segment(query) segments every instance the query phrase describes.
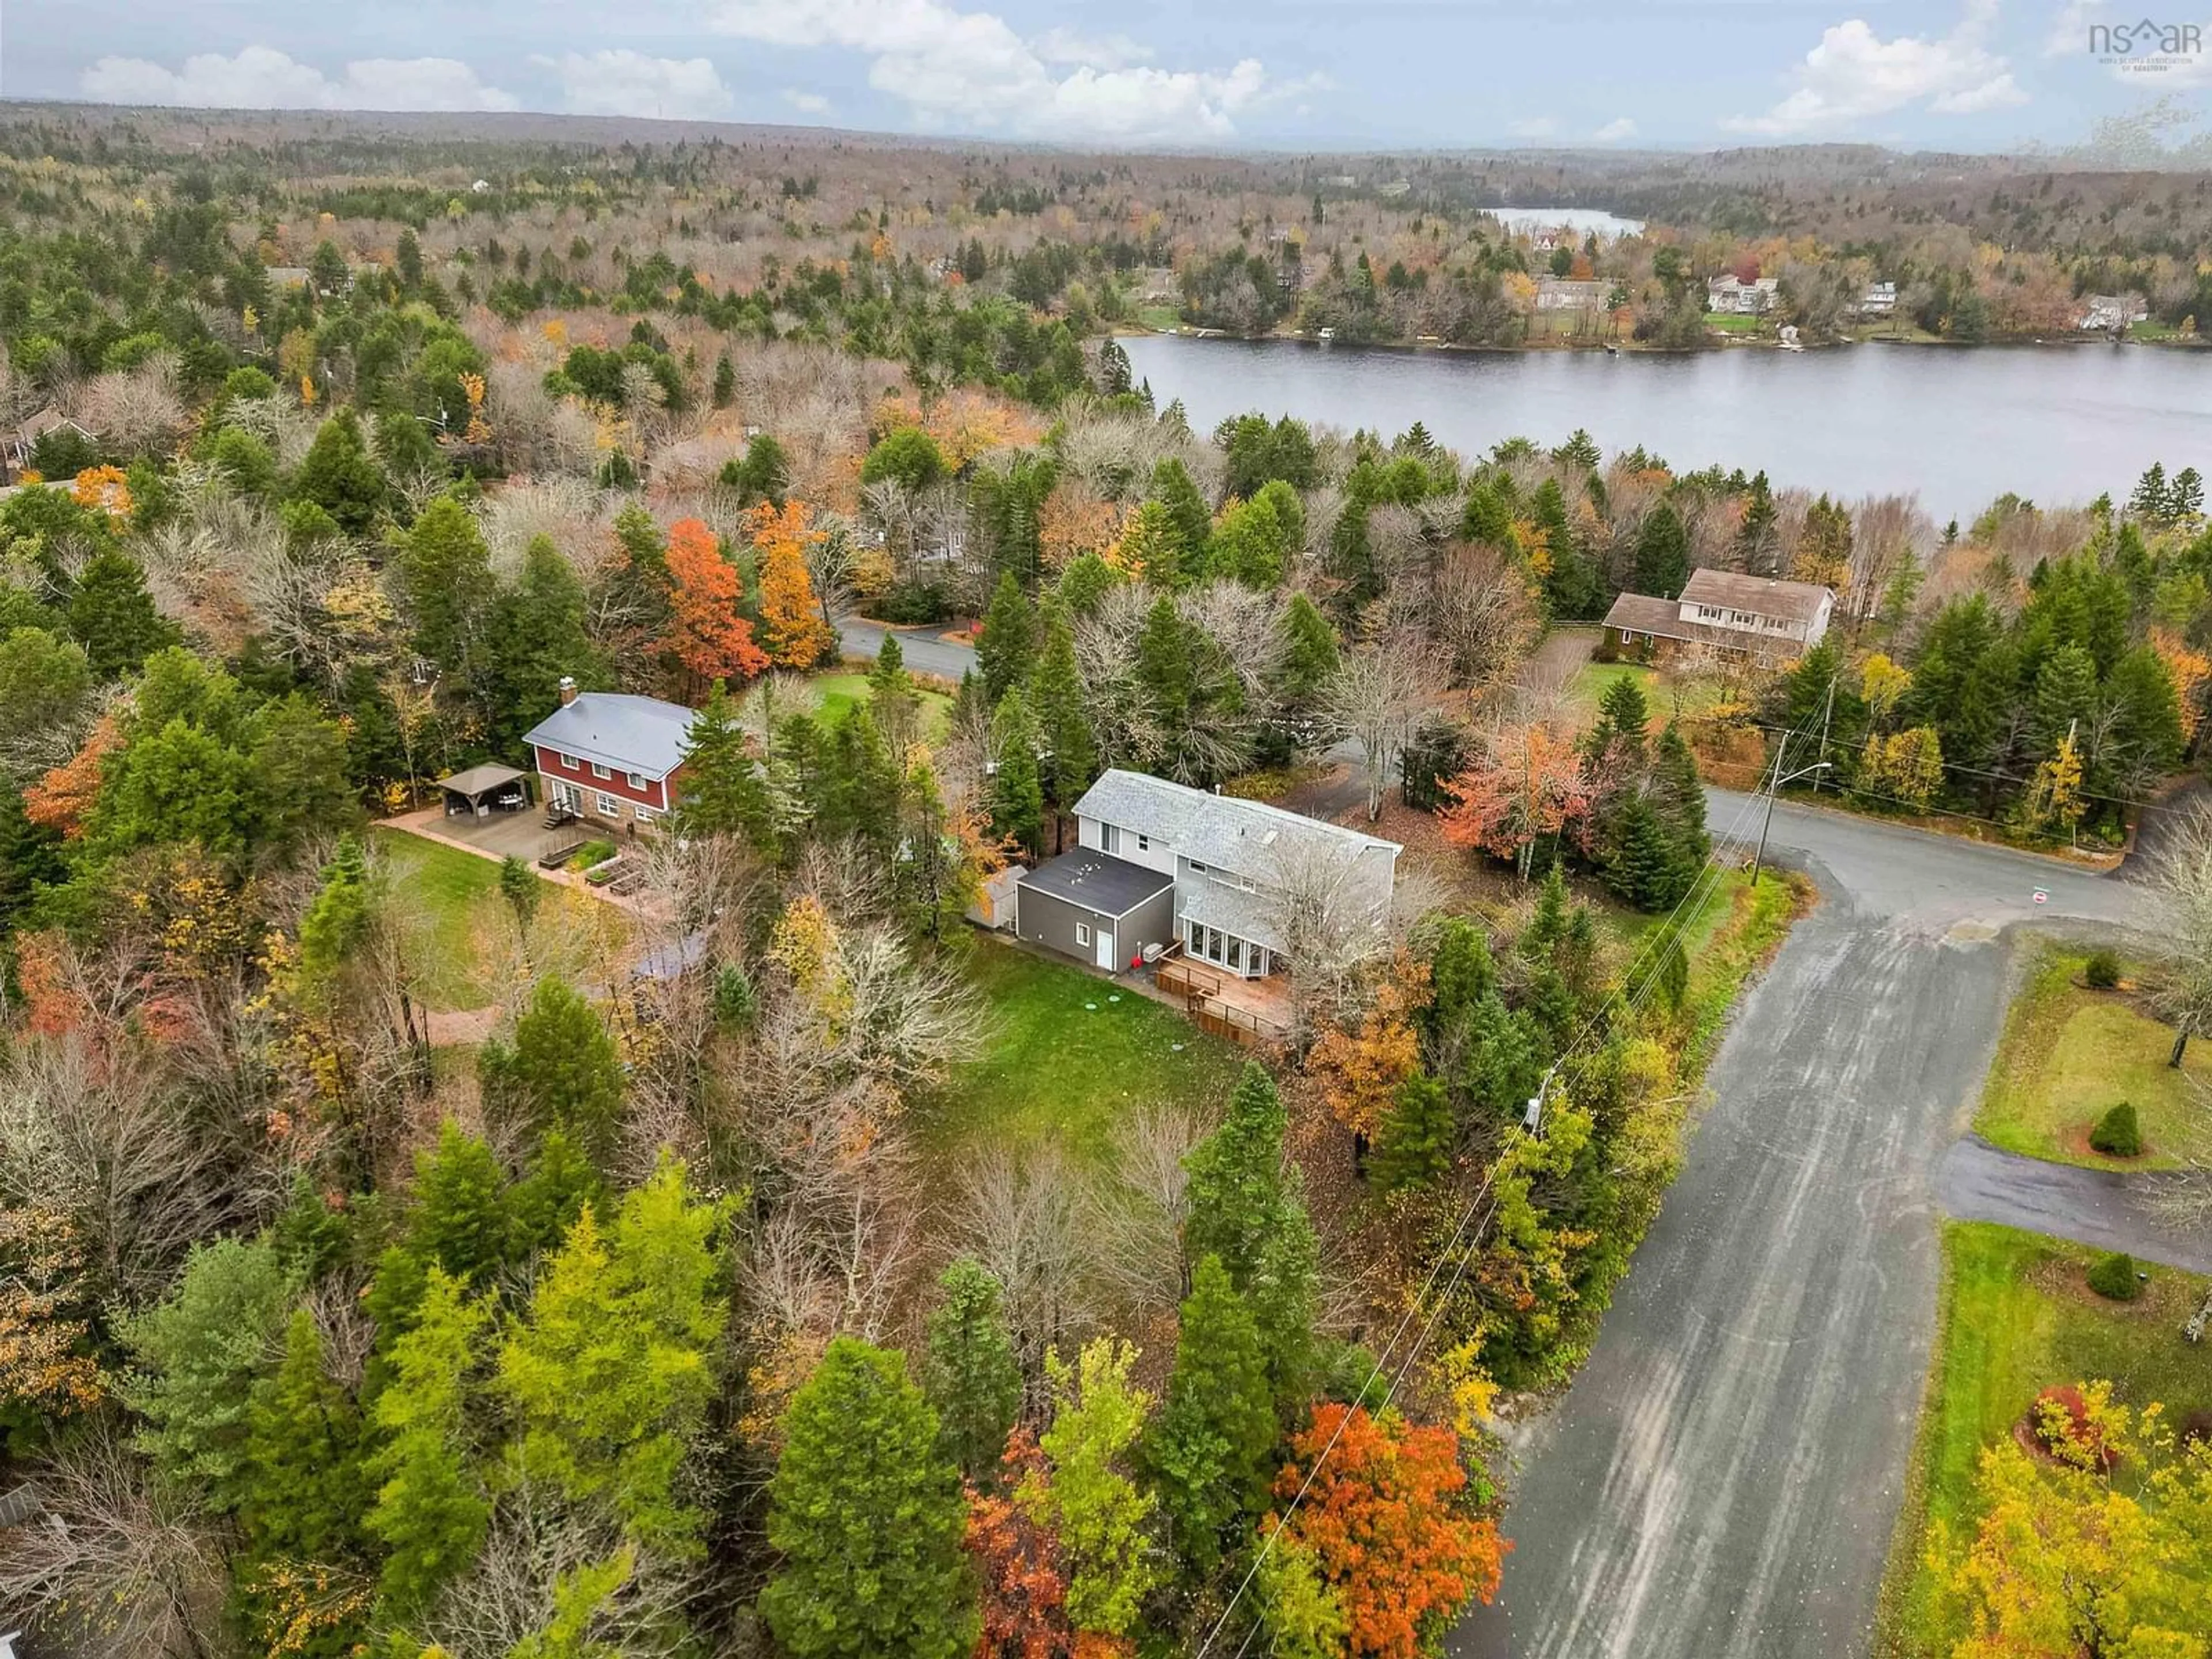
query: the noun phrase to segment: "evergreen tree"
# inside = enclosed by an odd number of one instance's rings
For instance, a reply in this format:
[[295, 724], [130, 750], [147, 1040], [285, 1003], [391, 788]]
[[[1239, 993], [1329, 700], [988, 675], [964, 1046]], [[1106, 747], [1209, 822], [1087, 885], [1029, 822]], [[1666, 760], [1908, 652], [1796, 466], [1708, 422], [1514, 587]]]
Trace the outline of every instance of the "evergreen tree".
[[1155, 465], [1146, 499], [1164, 507], [1181, 568], [1186, 570], [1199, 568], [1205, 563], [1212, 526], [1212, 511], [1182, 460], [1170, 455]]
[[776, 857], [778, 839], [776, 816], [771, 793], [725, 682], [718, 679], [687, 732], [684, 745], [684, 787], [673, 815], [678, 833], [689, 839], [725, 835], [743, 836], [769, 861]]
[[1056, 605], [1049, 608], [1043, 649], [1032, 678], [1030, 700], [1041, 744], [1045, 753], [1044, 796], [1058, 814], [1068, 812], [1095, 779], [1099, 766], [1070, 623]]
[[620, 1131], [625, 1083], [620, 1053], [597, 1011], [567, 982], [550, 976], [538, 981], [528, 1009], [517, 1021], [514, 1047], [495, 1053], [488, 1044], [483, 1062], [487, 1097], [534, 1143], [549, 1127], [563, 1127], [595, 1166], [605, 1170], [612, 1159]]
[[1624, 674], [1609, 683], [1600, 701], [1599, 718], [1583, 741], [1589, 771], [1601, 781], [1641, 771], [1644, 763], [1650, 714], [1648, 703], [1640, 685], [1632, 674]]
[[285, 1333], [283, 1356], [276, 1370], [254, 1386], [248, 1407], [239, 1488], [240, 1516], [250, 1554], [255, 1560], [337, 1565], [359, 1556], [363, 1541], [358, 1528], [368, 1493], [362, 1462], [362, 1426], [350, 1396], [325, 1372], [323, 1341], [313, 1315], [303, 1308], [294, 1314]]
[[225, 1509], [240, 1500], [252, 1387], [296, 1287], [270, 1241], [224, 1239], [193, 1249], [174, 1293], [167, 1300], [124, 1322], [118, 1333], [133, 1364], [120, 1389], [125, 1401], [144, 1420], [136, 1441], [166, 1476], [210, 1494]]
[[556, 1127], [544, 1133], [528, 1172], [508, 1190], [509, 1255], [518, 1258], [556, 1249], [588, 1206], [605, 1212], [605, 1185], [573, 1139], [563, 1130]]
[[2090, 717], [2097, 698], [2096, 665], [2087, 650], [2072, 644], [2056, 650], [2045, 658], [2035, 678], [2032, 707], [2032, 733], [2035, 748], [2041, 753], [2051, 752], [2076, 721]]
[[976, 654], [985, 694], [993, 707], [1028, 677], [1036, 652], [1037, 631], [1035, 609], [1010, 571], [1001, 574], [976, 640]]
[[1284, 612], [1283, 625], [1286, 643], [1279, 688], [1286, 702], [1302, 708], [1309, 706], [1340, 664], [1337, 633], [1304, 590], [1294, 594]]
[[1651, 775], [1651, 802], [1672, 834], [1680, 856], [1693, 866], [1701, 867], [1710, 851], [1705, 790], [1692, 755], [1676, 723], [1670, 721], [1662, 732], [1654, 757]]
[[875, 661], [868, 673], [869, 709], [876, 726], [894, 753], [902, 754], [919, 736], [920, 696], [910, 676], [904, 668], [902, 647], [895, 635], [885, 634]]
[[400, 595], [413, 623], [415, 647], [420, 654], [468, 683], [473, 680], [488, 600], [493, 591], [489, 551], [474, 515], [459, 501], [444, 495], [429, 503], [417, 517], [393, 563]]
[[365, 447], [358, 421], [350, 409], [343, 409], [323, 423], [290, 484], [294, 497], [319, 504], [349, 535], [363, 536], [372, 528], [388, 493], [386, 479]]
[[1369, 1170], [1377, 1188], [1385, 1194], [1411, 1188], [1437, 1186], [1450, 1175], [1457, 1131], [1449, 1091], [1441, 1081], [1417, 1073], [1405, 1079], [1381, 1127]]
[[1628, 791], [1614, 830], [1615, 848], [1603, 872], [1607, 887], [1629, 902], [1650, 912], [1670, 909], [1686, 891], [1696, 868], [1682, 860], [1674, 839], [1648, 799], [1639, 790]]
[[431, 1270], [415, 1325], [392, 1348], [392, 1380], [376, 1397], [374, 1415], [381, 1441], [370, 1461], [371, 1474], [381, 1483], [364, 1523], [386, 1551], [379, 1580], [384, 1610], [404, 1620], [428, 1607], [443, 1585], [476, 1558], [488, 1522], [489, 1504], [467, 1455], [468, 1379], [489, 1316], [484, 1306], [466, 1299], [461, 1285], [441, 1270]]
[[67, 617], [70, 633], [82, 647], [94, 673], [105, 680], [138, 669], [154, 652], [179, 643], [181, 632], [158, 612], [148, 587], [143, 566], [126, 553], [109, 547], [94, 553], [80, 572], [69, 600]]
[[1217, 1256], [1206, 1255], [1194, 1269], [1192, 1292], [1182, 1304], [1174, 1370], [1168, 1384], [1165, 1406], [1150, 1436], [1146, 1456], [1169, 1520], [1174, 1547], [1201, 1578], [1212, 1572], [1237, 1522], [1265, 1498], [1277, 1426], [1265, 1354], [1255, 1319]]
[[366, 1299], [366, 1309], [377, 1325], [379, 1353], [386, 1354], [411, 1326], [432, 1273], [442, 1272], [469, 1291], [483, 1287], [507, 1258], [512, 1224], [504, 1176], [489, 1146], [447, 1119], [441, 1125], [437, 1146], [415, 1155], [416, 1179], [402, 1236], [382, 1254]]
[[1635, 584], [1637, 592], [1670, 599], [1678, 598], [1691, 573], [1689, 541], [1685, 526], [1670, 504], [1662, 501], [1646, 514], [1639, 529], [1635, 552]]
[[1328, 572], [1343, 586], [1342, 600], [1345, 610], [1355, 613], [1380, 595], [1382, 580], [1374, 556], [1369, 529], [1369, 505], [1353, 499], [1346, 501], [1331, 530]]
[[905, 1375], [902, 1357], [839, 1335], [792, 1401], [784, 1419], [784, 1447], [769, 1490], [768, 1540], [781, 1563], [759, 1598], [760, 1613], [781, 1649], [796, 1659], [967, 1659], [978, 1631], [972, 1589], [961, 1547], [966, 1516], [957, 1471], [938, 1449], [936, 1415]]
[[704, 1516], [678, 1496], [678, 1477], [690, 1444], [702, 1431], [716, 1388], [710, 1356], [726, 1317], [710, 1238], [718, 1220], [714, 1206], [692, 1202], [679, 1164], [665, 1158], [652, 1177], [623, 1199], [611, 1231], [604, 1235], [591, 1209], [584, 1209], [535, 1286], [526, 1322], [512, 1332], [500, 1354], [499, 1377], [519, 1431], [510, 1455], [525, 1475], [547, 1480], [573, 1503], [604, 1501], [631, 1534], [653, 1547], [681, 1555], [693, 1554]]
[[726, 350], [718, 358], [712, 386], [712, 402], [714, 409], [728, 408], [734, 397], [735, 378], [733, 366], [728, 354]]
[[1180, 730], [1188, 722], [1195, 689], [1195, 672], [1189, 630], [1170, 598], [1164, 594], [1156, 599], [1149, 611], [1138, 643], [1137, 677], [1162, 727], [1171, 732]]
[[519, 751], [520, 735], [556, 708], [562, 678], [572, 678], [585, 690], [605, 684], [605, 676], [586, 631], [586, 594], [570, 564], [549, 538], [540, 535], [529, 543], [519, 582], [498, 598], [489, 628], [493, 678], [485, 700], [492, 716], [490, 746], [507, 753]]
[[969, 1484], [988, 1492], [992, 1487], [1022, 1400], [1022, 1376], [1001, 1308], [1001, 1288], [996, 1278], [970, 1257], [963, 1256], [950, 1263], [939, 1280], [941, 1299], [929, 1322], [924, 1389], [939, 1419], [939, 1449]]
[[1735, 544], [1738, 561], [1752, 574], [1775, 575], [1774, 562], [1778, 547], [1777, 513], [1767, 477], [1763, 470], [1753, 477], [1745, 497], [1743, 513]]
[[1272, 1078], [1258, 1062], [1248, 1062], [1233, 1092], [1224, 1123], [1187, 1157], [1188, 1218], [1182, 1240], [1188, 1261], [1216, 1255], [1252, 1310], [1267, 1359], [1270, 1381], [1278, 1406], [1287, 1410], [1301, 1400], [1311, 1358], [1311, 1328], [1317, 1271], [1317, 1245], [1297, 1170], [1283, 1155], [1287, 1115]]
[[1054, 592], [1059, 604], [1068, 617], [1079, 620], [1094, 615], [1106, 592], [1121, 583], [1122, 576], [1096, 551], [1085, 551], [1069, 560], [1062, 568]]
[[1021, 691], [1010, 690], [1000, 705], [994, 721], [994, 746], [996, 752], [996, 769], [990, 781], [988, 793], [994, 834], [1012, 837], [1032, 855], [1041, 851], [1044, 804], [1037, 754], [1038, 733]]
[[1054, 1404], [1053, 1419], [1038, 1441], [1052, 1468], [1048, 1483], [1027, 1476], [1016, 1498], [1036, 1521], [1056, 1532], [1069, 1564], [1065, 1605], [1076, 1629], [1119, 1641], [1131, 1633], [1156, 1578], [1149, 1556], [1148, 1523], [1158, 1500], [1133, 1480], [1129, 1456], [1142, 1432], [1151, 1401], [1130, 1379], [1137, 1350], [1127, 1342], [1103, 1336], [1086, 1345], [1073, 1366], [1048, 1349], [1045, 1362]]

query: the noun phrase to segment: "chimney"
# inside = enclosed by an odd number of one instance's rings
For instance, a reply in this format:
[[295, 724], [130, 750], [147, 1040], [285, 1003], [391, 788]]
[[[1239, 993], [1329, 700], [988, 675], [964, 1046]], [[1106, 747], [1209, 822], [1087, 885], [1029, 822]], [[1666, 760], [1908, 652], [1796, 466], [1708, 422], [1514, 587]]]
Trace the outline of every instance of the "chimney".
[[573, 704], [577, 694], [576, 684], [573, 677], [563, 675], [558, 683], [560, 702], [563, 707]]

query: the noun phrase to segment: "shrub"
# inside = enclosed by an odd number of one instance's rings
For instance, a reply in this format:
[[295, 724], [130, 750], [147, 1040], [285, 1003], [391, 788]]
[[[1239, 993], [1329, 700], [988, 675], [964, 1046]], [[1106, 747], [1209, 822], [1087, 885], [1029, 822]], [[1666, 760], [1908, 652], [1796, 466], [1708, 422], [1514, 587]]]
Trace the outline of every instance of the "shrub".
[[2087, 1456], [2085, 1461], [2109, 1470], [2118, 1461], [2118, 1453], [2105, 1443], [2104, 1430], [2091, 1416], [2087, 1401], [2080, 1388], [2070, 1384], [2047, 1389], [2039, 1395], [2029, 1415], [2029, 1424], [2037, 1442], [2045, 1450], [2057, 1455], [2070, 1446]]
[[917, 624], [943, 623], [951, 619], [954, 612], [951, 597], [941, 583], [922, 580], [898, 583], [886, 591], [867, 607], [878, 620], [896, 624]]
[[2087, 1285], [2099, 1295], [2114, 1301], [2132, 1301], [2141, 1295], [2144, 1285], [2138, 1277], [2136, 1265], [2131, 1256], [2124, 1253], [2113, 1253], [2101, 1257], [2090, 1269], [2087, 1275]]
[[2131, 1158], [2139, 1155], [2142, 1147], [2136, 1110], [2130, 1103], [2122, 1102], [2110, 1108], [2099, 1120], [2089, 1134], [2089, 1144], [2094, 1150], [2109, 1156]]
[[2092, 952], [2086, 961], [2084, 973], [2086, 982], [2091, 988], [2112, 989], [2119, 985], [2121, 975], [2121, 968], [2118, 957], [2112, 950], [2101, 948]]
[[569, 867], [580, 873], [617, 857], [618, 850], [615, 843], [606, 840], [592, 840], [579, 848], [569, 861]]

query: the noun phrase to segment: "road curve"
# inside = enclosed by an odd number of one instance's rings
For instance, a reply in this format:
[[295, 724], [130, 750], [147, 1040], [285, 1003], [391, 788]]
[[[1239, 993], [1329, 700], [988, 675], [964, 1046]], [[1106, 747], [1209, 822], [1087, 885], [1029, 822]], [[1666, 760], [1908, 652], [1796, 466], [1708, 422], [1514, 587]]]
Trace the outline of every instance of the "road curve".
[[[2136, 900], [2129, 884], [2024, 855], [1824, 811], [1777, 807], [1770, 849], [1814, 875], [1822, 896], [1743, 1002], [1709, 1073], [1712, 1102], [1693, 1134], [1682, 1172], [1620, 1289], [1587, 1364], [1562, 1403], [1520, 1434], [1506, 1529], [1514, 1539], [1498, 1607], [1471, 1615], [1448, 1644], [1460, 1659], [1839, 1659], [1864, 1651], [1911, 1442], [1933, 1326], [1938, 1271], [1935, 1170], [1968, 1117], [2000, 1032], [2007, 991], [2005, 929], [2043, 919], [2125, 923]], [[1715, 830], [1757, 832], [1757, 804], [1718, 790], [1710, 793]]]
[[836, 623], [842, 650], [846, 656], [872, 660], [881, 649], [884, 638], [895, 634], [900, 641], [905, 665], [908, 672], [933, 675], [957, 682], [977, 660], [972, 648], [945, 640], [941, 628], [932, 626], [890, 628], [876, 623], [846, 617]]

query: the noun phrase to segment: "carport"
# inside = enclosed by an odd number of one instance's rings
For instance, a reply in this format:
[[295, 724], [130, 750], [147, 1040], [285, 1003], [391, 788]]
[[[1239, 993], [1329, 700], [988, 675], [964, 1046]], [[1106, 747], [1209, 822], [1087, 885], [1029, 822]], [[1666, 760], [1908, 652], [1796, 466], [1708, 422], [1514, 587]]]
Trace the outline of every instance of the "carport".
[[528, 796], [525, 773], [514, 768], [485, 763], [438, 780], [437, 786], [442, 792], [447, 817], [485, 817], [495, 810], [516, 811], [527, 805]]

